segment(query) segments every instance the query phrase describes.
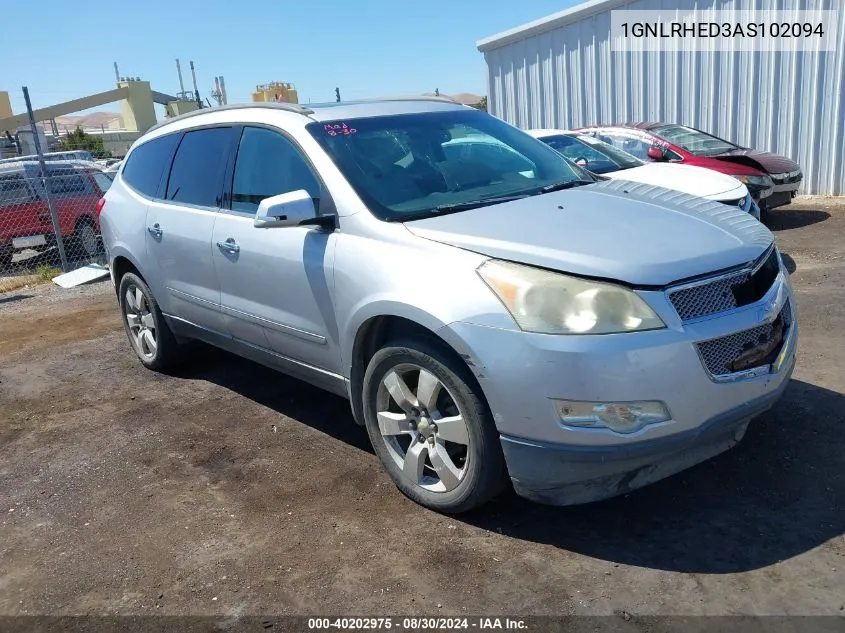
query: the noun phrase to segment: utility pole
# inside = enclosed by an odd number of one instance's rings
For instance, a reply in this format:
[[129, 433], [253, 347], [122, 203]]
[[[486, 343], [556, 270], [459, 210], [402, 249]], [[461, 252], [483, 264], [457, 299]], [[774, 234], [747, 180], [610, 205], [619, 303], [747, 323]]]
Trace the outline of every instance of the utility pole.
[[336, 98], [336, 102], [340, 102], [341, 100], [340, 92], [339, 87], [336, 87], [335, 90]]
[[29, 92], [27, 87], [23, 85], [22, 89], [36, 152], [40, 168], [42, 183], [46, 197], [50, 216], [59, 254], [63, 272], [68, 272], [68, 261], [64, 247], [64, 243], [56, 210], [42, 148], [40, 142], [38, 131], [31, 104]]

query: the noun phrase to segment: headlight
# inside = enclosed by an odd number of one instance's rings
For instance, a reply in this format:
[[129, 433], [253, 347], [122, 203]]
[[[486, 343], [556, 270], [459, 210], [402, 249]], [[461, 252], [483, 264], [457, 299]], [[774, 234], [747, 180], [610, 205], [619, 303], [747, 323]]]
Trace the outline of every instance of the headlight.
[[769, 187], [773, 186], [773, 180], [768, 176], [759, 176], [737, 175], [732, 176], [747, 185], [762, 187]]
[[522, 330], [536, 333], [555, 334], [605, 334], [660, 329], [665, 327], [664, 323], [640, 297], [630, 290], [621, 286], [578, 278], [529, 266], [491, 259], [478, 268], [478, 273], [500, 299]]

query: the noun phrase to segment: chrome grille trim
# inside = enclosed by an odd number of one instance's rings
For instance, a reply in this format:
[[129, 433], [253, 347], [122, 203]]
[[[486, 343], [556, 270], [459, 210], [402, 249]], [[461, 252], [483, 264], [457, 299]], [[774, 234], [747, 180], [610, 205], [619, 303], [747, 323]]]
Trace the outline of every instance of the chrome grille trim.
[[784, 333], [781, 347], [786, 343], [793, 320], [791, 305], [788, 299], [774, 321], [732, 334], [697, 343], [696, 348], [702, 363], [710, 376], [717, 381], [735, 374], [752, 375], [764, 373], [768, 365], [733, 373], [728, 367], [729, 364], [736, 360], [748, 345], [752, 345], [759, 342], [761, 337], [770, 337], [778, 319], [783, 319]]
[[668, 299], [675, 309], [682, 321], [687, 322], [738, 308], [732, 289], [733, 286], [747, 282], [765, 264], [772, 258], [778, 258], [778, 269], [780, 264], [774, 243], [758, 260], [751, 265], [739, 270], [682, 285], [669, 288], [666, 293]]

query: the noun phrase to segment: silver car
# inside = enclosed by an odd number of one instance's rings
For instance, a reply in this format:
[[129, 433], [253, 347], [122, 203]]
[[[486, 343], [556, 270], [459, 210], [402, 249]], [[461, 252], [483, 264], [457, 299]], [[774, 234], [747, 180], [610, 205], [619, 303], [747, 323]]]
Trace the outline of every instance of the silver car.
[[705, 460], [738, 443], [752, 418], [774, 405], [792, 374], [797, 334], [796, 307], [786, 271], [769, 230], [747, 214], [718, 203], [649, 185], [620, 181], [592, 182], [547, 145], [488, 114], [444, 100], [419, 98], [314, 106], [267, 104], [209, 109], [174, 118], [153, 128], [134, 144], [104, 199], [100, 221], [129, 341], [143, 364], [158, 371], [179, 358], [183, 342], [198, 338], [349, 398], [354, 421], [366, 427], [376, 453], [398, 488], [414, 501], [443, 512], [460, 513], [486, 502], [511, 481], [518, 494], [548, 504], [577, 504], [624, 493]]

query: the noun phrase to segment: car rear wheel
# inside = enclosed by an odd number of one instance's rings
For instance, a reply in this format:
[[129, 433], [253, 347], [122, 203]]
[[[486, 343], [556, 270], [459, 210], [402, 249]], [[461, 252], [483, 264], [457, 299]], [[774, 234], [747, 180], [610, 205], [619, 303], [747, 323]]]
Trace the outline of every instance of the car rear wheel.
[[88, 257], [89, 259], [94, 258], [101, 253], [99, 237], [92, 222], [88, 219], [84, 219], [79, 221], [73, 236], [74, 247], [76, 251], [73, 255]]
[[119, 299], [125, 330], [134, 351], [142, 363], [150, 369], [161, 370], [173, 364], [178, 358], [178, 344], [171, 332], [147, 284], [138, 276], [133, 273], [127, 273], [120, 279], [119, 292]]
[[469, 371], [460, 361], [436, 344], [423, 339], [408, 339], [391, 342], [372, 357], [365, 374], [363, 388], [366, 427], [376, 453], [395, 484], [409, 498], [429, 508], [446, 513], [465, 512], [481, 505], [500, 492], [506, 482], [504, 461], [498, 436], [486, 403]]

